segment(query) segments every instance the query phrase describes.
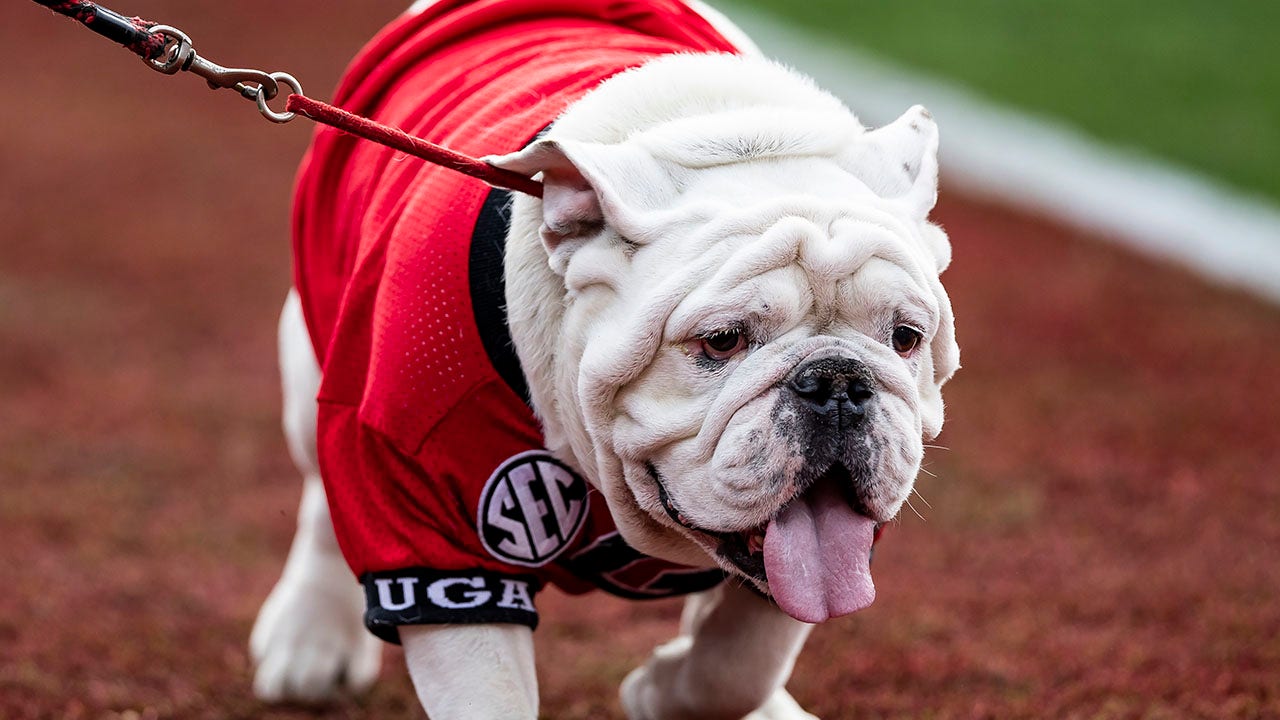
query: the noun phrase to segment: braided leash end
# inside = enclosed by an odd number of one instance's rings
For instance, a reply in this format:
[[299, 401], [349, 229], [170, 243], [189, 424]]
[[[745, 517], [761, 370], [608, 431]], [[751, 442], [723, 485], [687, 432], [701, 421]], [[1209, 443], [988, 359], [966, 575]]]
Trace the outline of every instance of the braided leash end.
[[40, 5], [74, 20], [97, 33], [117, 43], [146, 60], [154, 60], [160, 57], [166, 45], [166, 38], [147, 31], [156, 23], [137, 17], [128, 18], [92, 2], [81, 0], [34, 0]]

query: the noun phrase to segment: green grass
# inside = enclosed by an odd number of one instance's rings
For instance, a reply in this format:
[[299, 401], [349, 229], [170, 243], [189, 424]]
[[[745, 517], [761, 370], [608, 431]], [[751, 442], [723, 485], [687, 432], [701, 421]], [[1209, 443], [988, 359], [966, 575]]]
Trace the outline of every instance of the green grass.
[[1138, 148], [1280, 201], [1280, 10], [1276, 0], [1068, 0], [1056, 3], [1016, 0], [732, 0], [758, 8], [834, 39], [928, 72], [958, 81], [986, 96], [1032, 112], [1062, 119], [1107, 142]]

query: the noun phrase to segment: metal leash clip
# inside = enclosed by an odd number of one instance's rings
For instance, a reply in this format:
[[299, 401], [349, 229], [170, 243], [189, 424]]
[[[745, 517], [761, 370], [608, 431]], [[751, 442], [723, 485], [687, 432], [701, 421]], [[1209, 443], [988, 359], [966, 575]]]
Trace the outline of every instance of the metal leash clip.
[[302, 95], [303, 91], [298, 80], [288, 73], [236, 68], [226, 68], [201, 57], [196, 53], [189, 37], [179, 29], [166, 25], [154, 25], [147, 29], [149, 33], [166, 37], [166, 45], [160, 56], [152, 60], [143, 59], [147, 65], [158, 72], [171, 75], [181, 71], [191, 72], [205, 79], [211, 89], [231, 88], [247, 99], [255, 102], [260, 113], [269, 120], [276, 123], [286, 123], [296, 116], [291, 112], [276, 112], [266, 104], [278, 95], [280, 84], [287, 85], [293, 94]]

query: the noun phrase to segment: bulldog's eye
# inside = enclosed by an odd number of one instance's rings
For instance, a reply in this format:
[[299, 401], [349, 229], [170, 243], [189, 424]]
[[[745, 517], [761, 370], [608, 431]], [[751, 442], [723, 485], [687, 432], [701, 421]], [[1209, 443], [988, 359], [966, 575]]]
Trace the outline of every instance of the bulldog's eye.
[[717, 361], [726, 361], [747, 348], [747, 342], [745, 334], [735, 329], [716, 331], [715, 333], [700, 338], [700, 349], [707, 358]]
[[892, 342], [894, 350], [900, 355], [904, 357], [909, 356], [916, 348], [919, 344], [923, 336], [919, 330], [907, 325], [899, 325], [894, 328], [892, 336]]

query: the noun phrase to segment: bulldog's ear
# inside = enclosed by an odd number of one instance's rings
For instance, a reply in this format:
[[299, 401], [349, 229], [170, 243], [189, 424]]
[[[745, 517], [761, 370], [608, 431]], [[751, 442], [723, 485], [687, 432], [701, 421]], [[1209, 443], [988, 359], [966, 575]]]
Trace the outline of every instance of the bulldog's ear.
[[941, 227], [932, 223], [926, 222], [921, 229], [922, 237], [927, 248], [934, 258], [937, 272], [939, 274], [946, 270], [952, 260], [952, 250], [948, 235]]
[[555, 140], [539, 140], [522, 150], [508, 155], [484, 158], [491, 165], [532, 176], [540, 173], [543, 185], [541, 238], [550, 257], [552, 267], [563, 274], [570, 255], [578, 248], [601, 235], [609, 225], [630, 242], [641, 243], [644, 232], [640, 218], [644, 211], [666, 199], [673, 191], [667, 175], [653, 157], [639, 148], [624, 144], [604, 144]]
[[937, 197], [938, 175], [937, 153], [938, 147], [938, 129], [929, 111], [917, 104], [892, 123], [862, 135], [841, 158], [847, 170], [859, 178], [879, 196], [900, 203], [912, 217], [923, 220], [933, 208]]
[[920, 405], [923, 433], [926, 440], [932, 440], [941, 432], [944, 419], [944, 407], [941, 389], [960, 367], [960, 349], [957, 343], [953, 311], [950, 300], [938, 279], [929, 280], [938, 299], [939, 321], [938, 329], [932, 340], [929, 362], [931, 372], [920, 374]]

